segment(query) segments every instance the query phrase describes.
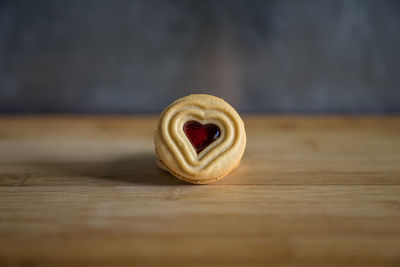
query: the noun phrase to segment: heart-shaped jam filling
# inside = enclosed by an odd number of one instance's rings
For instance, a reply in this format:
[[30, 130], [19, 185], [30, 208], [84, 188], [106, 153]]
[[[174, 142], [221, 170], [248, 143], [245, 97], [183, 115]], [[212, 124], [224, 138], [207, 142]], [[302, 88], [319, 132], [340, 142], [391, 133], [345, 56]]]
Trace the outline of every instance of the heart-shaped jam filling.
[[220, 131], [219, 127], [213, 124], [209, 123], [204, 125], [196, 121], [189, 121], [184, 124], [183, 129], [186, 135], [195, 149], [198, 154], [203, 150], [220, 136]]

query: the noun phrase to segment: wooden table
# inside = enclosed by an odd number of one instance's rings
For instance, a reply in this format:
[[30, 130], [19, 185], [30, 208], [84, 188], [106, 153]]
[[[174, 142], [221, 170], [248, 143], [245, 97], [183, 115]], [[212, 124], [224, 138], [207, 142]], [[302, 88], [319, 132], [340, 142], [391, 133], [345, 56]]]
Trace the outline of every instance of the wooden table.
[[240, 167], [225, 179], [215, 184], [202, 186], [188, 185], [157, 169], [154, 162], [152, 136], [156, 117], [46, 116], [4, 117], [0, 117], [0, 266], [16, 265], [37, 266], [149, 266], [266, 266], [400, 266], [400, 117], [244, 117], [249, 141], [245, 156]]

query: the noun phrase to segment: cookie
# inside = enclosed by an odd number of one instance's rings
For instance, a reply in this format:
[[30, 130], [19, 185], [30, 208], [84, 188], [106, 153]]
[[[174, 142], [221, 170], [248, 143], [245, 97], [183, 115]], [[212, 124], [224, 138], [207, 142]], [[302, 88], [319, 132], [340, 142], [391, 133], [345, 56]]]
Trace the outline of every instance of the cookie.
[[156, 160], [159, 167], [170, 172], [171, 174], [180, 179], [195, 184], [205, 184], [214, 182], [224, 177], [239, 165], [246, 146], [246, 135], [243, 121], [233, 107], [223, 100], [214, 96], [203, 94], [194, 94], [179, 99], [174, 102], [165, 109], [160, 116], [155, 132], [154, 137]]

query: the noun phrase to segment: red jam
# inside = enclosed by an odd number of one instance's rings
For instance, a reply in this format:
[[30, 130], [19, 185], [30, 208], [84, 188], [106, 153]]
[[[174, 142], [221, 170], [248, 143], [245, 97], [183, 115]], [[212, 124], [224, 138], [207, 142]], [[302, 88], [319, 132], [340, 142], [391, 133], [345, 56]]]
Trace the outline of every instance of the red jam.
[[220, 131], [219, 127], [215, 125], [210, 123], [204, 125], [196, 121], [189, 121], [184, 124], [183, 130], [195, 149], [198, 154], [203, 150], [220, 136]]

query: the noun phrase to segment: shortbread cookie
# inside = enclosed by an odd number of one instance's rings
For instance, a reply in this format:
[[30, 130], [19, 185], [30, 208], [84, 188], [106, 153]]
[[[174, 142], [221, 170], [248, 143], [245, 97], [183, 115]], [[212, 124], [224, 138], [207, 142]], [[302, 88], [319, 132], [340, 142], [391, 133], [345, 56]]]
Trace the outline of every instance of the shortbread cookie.
[[154, 140], [155, 144], [156, 160], [159, 167], [168, 171], [176, 177], [191, 183], [200, 184], [205, 184], [214, 182], [224, 177], [239, 165], [246, 146], [246, 136], [243, 122], [238, 114], [233, 107], [223, 100], [214, 96], [202, 94], [196, 94], [187, 96], [177, 100], [167, 107], [160, 116], [158, 124], [155, 130]]

